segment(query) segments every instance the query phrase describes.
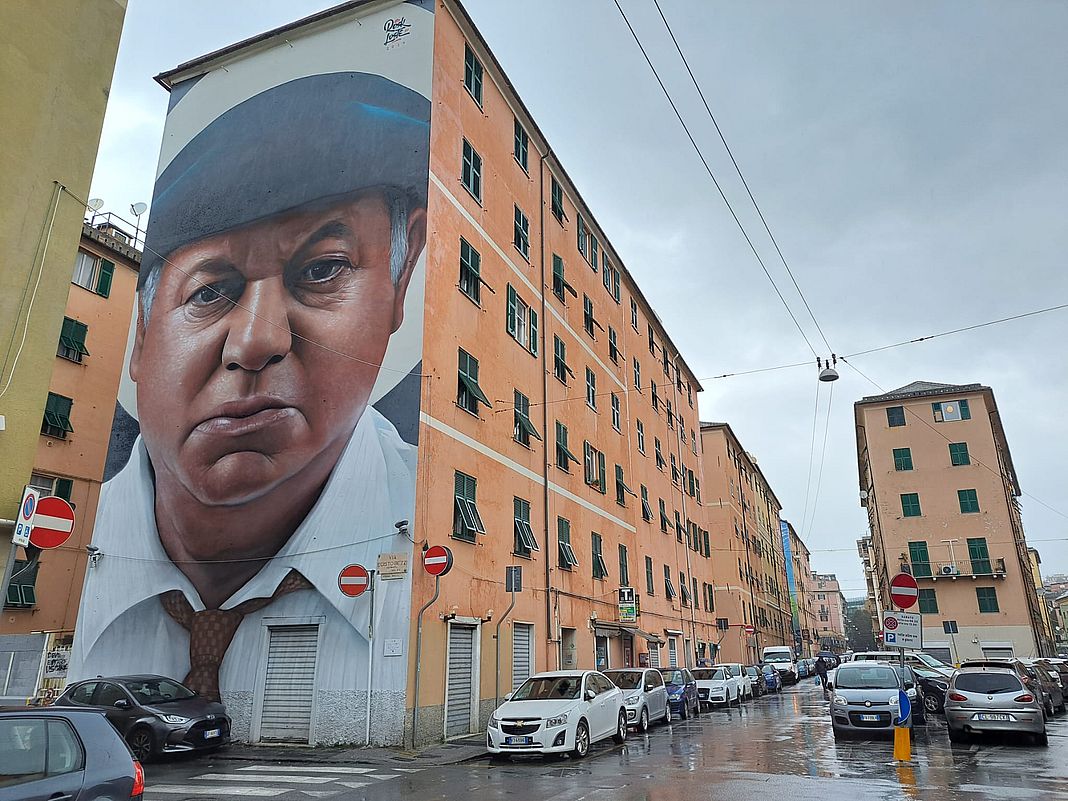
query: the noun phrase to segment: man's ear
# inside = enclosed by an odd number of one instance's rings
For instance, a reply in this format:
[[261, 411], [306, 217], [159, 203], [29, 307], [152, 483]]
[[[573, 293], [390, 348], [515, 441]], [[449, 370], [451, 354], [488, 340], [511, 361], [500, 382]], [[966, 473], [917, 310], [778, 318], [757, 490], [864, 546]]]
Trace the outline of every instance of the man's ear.
[[140, 296], [138, 296], [135, 301], [137, 303], [138, 311], [135, 326], [135, 336], [131, 354], [129, 370], [130, 378], [136, 383], [138, 380], [140, 359], [143, 347], [145, 324], [144, 314]]
[[393, 317], [392, 333], [396, 332], [403, 322], [404, 300], [414, 267], [424, 249], [426, 241], [426, 233], [427, 213], [425, 208], [412, 209], [409, 215], [407, 231], [407, 253], [402, 272], [396, 283]]

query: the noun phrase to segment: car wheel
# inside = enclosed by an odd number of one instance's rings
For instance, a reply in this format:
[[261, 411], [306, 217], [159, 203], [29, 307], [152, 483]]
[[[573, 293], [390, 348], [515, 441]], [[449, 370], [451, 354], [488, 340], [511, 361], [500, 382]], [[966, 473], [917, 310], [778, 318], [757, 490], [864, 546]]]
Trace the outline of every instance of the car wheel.
[[616, 744], [624, 744], [627, 738], [628, 730], [626, 716], [625, 712], [621, 711], [617, 723], [617, 728], [615, 734], [613, 735], [613, 739]]
[[687, 705], [684, 700], [682, 704], [681, 704], [679, 716], [681, 720], [688, 720], [689, 716], [689, 710]]
[[639, 717], [638, 730], [643, 733], [647, 732], [649, 728], [649, 717], [647, 708], [642, 707]]
[[929, 695], [925, 695], [923, 699], [923, 708], [927, 713], [936, 714], [939, 710], [939, 705], [938, 700], [935, 696]]
[[134, 728], [127, 736], [126, 740], [135, 759], [142, 763], [150, 761], [154, 754], [155, 749], [153, 736], [151, 730], [143, 726]]
[[695, 717], [699, 717], [702, 711], [702, 707], [701, 703], [699, 699], [697, 699], [694, 704], [693, 713]]
[[966, 742], [966, 737], [963, 730], [954, 729], [953, 727], [948, 727], [948, 736], [950, 741], [956, 743], [961, 743]]
[[665, 712], [663, 720], [665, 724], [670, 724], [673, 718], [672, 711], [670, 703], [665, 704]]
[[835, 740], [838, 741], [845, 739], [845, 733], [837, 728], [832, 727], [833, 735]]
[[1048, 746], [1048, 735], [1044, 732], [1042, 733], [1033, 735], [1033, 741], [1035, 745], [1044, 747]]
[[578, 759], [584, 758], [588, 754], [590, 746], [590, 739], [588, 726], [584, 720], [580, 720], [576, 728], [575, 745], [572, 751], [572, 756]]

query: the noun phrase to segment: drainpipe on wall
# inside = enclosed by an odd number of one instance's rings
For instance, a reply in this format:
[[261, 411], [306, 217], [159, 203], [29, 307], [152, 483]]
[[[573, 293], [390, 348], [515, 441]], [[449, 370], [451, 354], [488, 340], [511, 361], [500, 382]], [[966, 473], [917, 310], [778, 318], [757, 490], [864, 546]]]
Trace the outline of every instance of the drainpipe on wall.
[[[545, 161], [553, 152], [549, 149], [544, 153], [539, 152], [539, 256], [541, 280], [540, 302], [541, 326], [539, 333], [539, 360], [542, 364], [542, 430], [544, 454], [543, 463], [543, 499], [545, 558], [545, 588], [546, 642], [559, 641], [559, 634], [553, 623], [553, 613], [551, 575], [552, 548], [550, 520], [549, 439], [548, 382], [546, 344], [547, 340], [546, 329], [548, 319], [545, 292], [546, 283], [545, 278], [544, 182], [545, 174]], [[560, 655], [557, 651], [557, 669], [560, 665]], [[547, 657], [546, 668], [550, 668]]]

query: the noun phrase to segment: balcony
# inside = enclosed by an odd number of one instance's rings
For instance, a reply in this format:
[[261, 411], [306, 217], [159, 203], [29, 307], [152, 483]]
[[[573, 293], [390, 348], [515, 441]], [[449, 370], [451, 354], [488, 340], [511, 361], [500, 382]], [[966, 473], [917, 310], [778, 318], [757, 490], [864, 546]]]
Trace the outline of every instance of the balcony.
[[976, 579], [982, 577], [1004, 578], [1006, 574], [1006, 563], [1005, 558], [987, 558], [934, 562], [915, 562], [910, 566], [913, 577], [917, 579], [946, 580], [956, 580], [962, 578], [969, 578]]

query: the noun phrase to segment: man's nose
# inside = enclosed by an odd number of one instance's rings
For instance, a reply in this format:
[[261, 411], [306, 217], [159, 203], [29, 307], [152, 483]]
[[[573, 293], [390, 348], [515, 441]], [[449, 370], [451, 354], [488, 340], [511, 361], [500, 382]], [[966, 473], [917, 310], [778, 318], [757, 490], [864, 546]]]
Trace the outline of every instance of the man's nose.
[[238, 302], [227, 316], [230, 322], [223, 353], [223, 362], [228, 370], [242, 370], [257, 372], [272, 364], [280, 362], [291, 351], [293, 338], [286, 307], [286, 292], [281, 279], [265, 279], [250, 282]]

